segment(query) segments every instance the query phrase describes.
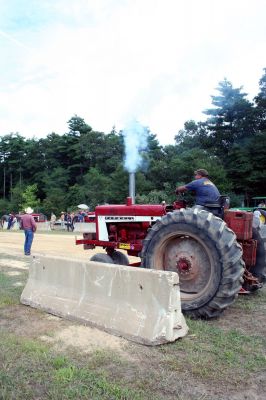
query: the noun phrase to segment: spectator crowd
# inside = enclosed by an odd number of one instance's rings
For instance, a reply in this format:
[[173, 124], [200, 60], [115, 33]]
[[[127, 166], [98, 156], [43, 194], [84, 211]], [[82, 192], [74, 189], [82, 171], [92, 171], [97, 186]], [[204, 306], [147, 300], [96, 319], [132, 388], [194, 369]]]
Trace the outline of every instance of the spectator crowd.
[[[52, 211], [50, 219], [50, 226], [51, 230], [58, 229], [66, 230], [69, 232], [73, 232], [75, 223], [79, 222], [84, 222], [88, 221], [88, 212], [81, 210], [83, 211], [69, 212], [64, 212], [63, 210], [58, 218]], [[25, 213], [17, 213], [11, 212], [10, 214], [6, 214], [1, 217], [1, 228], [4, 229], [11, 230], [15, 226], [17, 222], [18, 228], [21, 229], [20, 222], [21, 224], [21, 216]], [[44, 222], [48, 219], [44, 215], [40, 214], [32, 214], [36, 222]], [[43, 215], [41, 219], [39, 219], [39, 215]]]
[[66, 212], [62, 211], [58, 220], [56, 216], [53, 212], [51, 215], [50, 222], [50, 226], [52, 230], [55, 229], [55, 225], [60, 225], [62, 229], [67, 229], [67, 231], [73, 231], [75, 223], [86, 222], [88, 215], [88, 213], [84, 211], [72, 212]]

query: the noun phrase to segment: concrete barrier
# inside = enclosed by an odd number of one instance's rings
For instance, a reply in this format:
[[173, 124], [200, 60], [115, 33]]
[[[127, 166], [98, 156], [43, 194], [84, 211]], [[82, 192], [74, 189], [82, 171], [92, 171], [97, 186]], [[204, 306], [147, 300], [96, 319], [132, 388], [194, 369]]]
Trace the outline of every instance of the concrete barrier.
[[[50, 225], [51, 224], [47, 221], [45, 222], [38, 222], [37, 225], [37, 231], [49, 231], [51, 230]], [[12, 231], [15, 231], [20, 230], [20, 226], [19, 222], [15, 222], [13, 226], [11, 228]], [[6, 230], [7, 230], [8, 224], [8, 222], [4, 222], [3, 229]]]
[[49, 231], [51, 230], [50, 226], [50, 222], [48, 221], [44, 222], [38, 222], [37, 225], [37, 231]]
[[70, 319], [74, 319], [137, 342], [150, 345], [155, 345], [173, 341], [187, 334], [188, 329], [183, 315], [181, 311], [180, 296], [178, 277], [176, 273], [94, 262], [70, 259], [63, 257], [48, 257], [40, 256], [32, 259], [29, 274], [29, 278], [21, 296], [21, 303], [44, 310], [52, 314]]
[[92, 233], [96, 232], [96, 224], [94, 223], [84, 223], [76, 222], [74, 225], [74, 232], [79, 232], [83, 233], [84, 232], [88, 233]]
[[[16, 222], [12, 225], [11, 230], [14, 230], [15, 231], [20, 229], [20, 224], [17, 222]], [[6, 230], [7, 230], [8, 224], [8, 223], [6, 220], [3, 225], [3, 229]]]
[[58, 222], [54, 223], [51, 230], [62, 231], [66, 230], [67, 229], [66, 224], [64, 221], [62, 222]]

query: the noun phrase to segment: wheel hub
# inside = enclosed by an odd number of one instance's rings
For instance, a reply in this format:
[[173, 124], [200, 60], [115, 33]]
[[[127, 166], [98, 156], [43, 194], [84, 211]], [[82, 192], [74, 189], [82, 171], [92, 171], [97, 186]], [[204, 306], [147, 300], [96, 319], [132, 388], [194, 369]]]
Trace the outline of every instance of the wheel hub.
[[190, 260], [184, 257], [180, 257], [182, 258], [179, 258], [176, 265], [177, 267], [178, 272], [182, 275], [186, 275], [189, 274], [192, 268], [192, 264], [191, 264]]
[[212, 265], [211, 258], [209, 253], [203, 242], [196, 237], [187, 235], [180, 236], [171, 236], [165, 239], [156, 259], [160, 259], [160, 251], [163, 256], [163, 265], [165, 270], [169, 271], [178, 272], [180, 287], [182, 296], [192, 297], [198, 296], [199, 293], [206, 291], [209, 284]]

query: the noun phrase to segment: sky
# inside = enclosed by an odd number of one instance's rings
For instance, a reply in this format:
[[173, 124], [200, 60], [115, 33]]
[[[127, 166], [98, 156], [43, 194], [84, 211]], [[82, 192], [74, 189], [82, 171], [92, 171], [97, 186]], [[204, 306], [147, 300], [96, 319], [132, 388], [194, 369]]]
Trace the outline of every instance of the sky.
[[187, 120], [203, 121], [207, 117], [201, 112], [211, 107], [211, 96], [219, 94], [216, 90], [219, 82], [226, 78], [236, 87], [243, 87], [243, 91], [248, 93], [248, 99], [252, 100], [259, 90], [259, 81], [266, 66], [266, 0], [56, 0], [0, 0], [0, 136], [16, 132], [27, 138], [45, 137], [52, 132], [60, 134], [68, 132], [68, 120], [75, 115], [82, 117], [94, 130], [109, 133], [115, 125], [117, 131], [124, 128], [131, 119], [135, 119], [155, 133], [161, 145], [174, 144], [174, 138]]

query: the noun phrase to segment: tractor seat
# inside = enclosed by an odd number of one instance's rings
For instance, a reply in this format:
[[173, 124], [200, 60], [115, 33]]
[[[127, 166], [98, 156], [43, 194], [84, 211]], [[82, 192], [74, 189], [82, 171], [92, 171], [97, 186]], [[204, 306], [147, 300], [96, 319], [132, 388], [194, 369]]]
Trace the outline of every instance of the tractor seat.
[[220, 208], [221, 206], [221, 204], [217, 203], [208, 203], [207, 205], [206, 203], [204, 207], [211, 208]]
[[225, 208], [229, 208], [229, 205], [230, 201], [228, 196], [222, 195], [218, 197], [218, 202], [214, 203], [209, 203], [205, 204], [204, 208], [208, 211], [219, 217], [223, 219], [224, 217], [224, 210]]
[[225, 208], [229, 208], [230, 201], [229, 197], [225, 195], [221, 195], [220, 197], [219, 195], [218, 201], [215, 203], [211, 203], [205, 204], [205, 207], [214, 208], [224, 207]]
[[213, 204], [205, 204], [204, 209], [210, 212], [216, 216], [219, 217], [223, 219], [224, 211], [223, 213], [223, 208], [220, 204], [216, 203], [211, 203]]

